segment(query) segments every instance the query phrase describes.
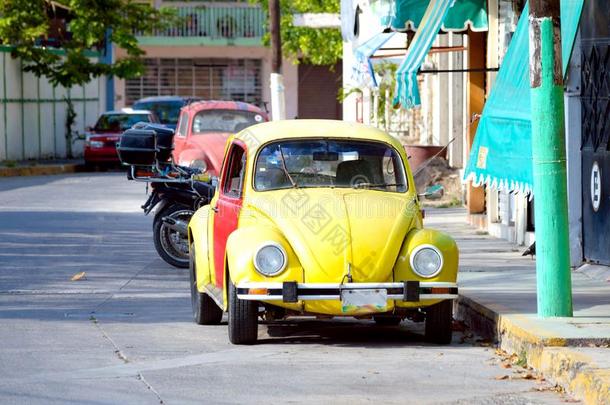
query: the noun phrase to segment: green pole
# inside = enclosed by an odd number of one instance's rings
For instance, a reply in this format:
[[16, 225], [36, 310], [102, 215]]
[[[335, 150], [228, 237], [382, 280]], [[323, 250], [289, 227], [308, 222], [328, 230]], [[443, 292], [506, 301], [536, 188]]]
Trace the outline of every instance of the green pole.
[[560, 7], [559, 0], [531, 0], [529, 16], [530, 81], [531, 89], [532, 141], [534, 191], [535, 200], [537, 299], [539, 317], [572, 317], [572, 299], [569, 248], [565, 135], [562, 60], [561, 62]]

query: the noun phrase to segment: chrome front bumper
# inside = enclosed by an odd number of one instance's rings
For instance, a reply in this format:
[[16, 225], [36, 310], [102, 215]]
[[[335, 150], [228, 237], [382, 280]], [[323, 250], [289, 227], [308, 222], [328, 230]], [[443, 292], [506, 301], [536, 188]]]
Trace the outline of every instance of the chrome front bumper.
[[265, 282], [252, 282], [240, 283], [236, 286], [238, 298], [244, 300], [269, 301], [281, 301], [287, 303], [302, 301], [321, 300], [341, 300], [341, 293], [348, 290], [367, 289], [386, 289], [388, 300], [398, 300], [406, 302], [418, 302], [424, 300], [435, 300], [454, 299], [458, 298], [458, 290], [457, 283], [445, 282], [430, 282], [406, 281], [404, 282], [378, 283], [308, 283], [286, 282], [281, 283]]

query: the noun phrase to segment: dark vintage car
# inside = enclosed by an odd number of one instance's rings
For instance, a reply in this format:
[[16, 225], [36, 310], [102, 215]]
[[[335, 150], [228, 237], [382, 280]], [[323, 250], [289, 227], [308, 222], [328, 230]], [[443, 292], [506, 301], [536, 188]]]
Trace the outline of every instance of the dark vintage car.
[[196, 101], [202, 100], [201, 98], [195, 97], [171, 96], [155, 96], [140, 99], [133, 104], [132, 108], [139, 110], [149, 110], [155, 113], [161, 123], [166, 126], [175, 130], [177, 125], [178, 118], [182, 107]]

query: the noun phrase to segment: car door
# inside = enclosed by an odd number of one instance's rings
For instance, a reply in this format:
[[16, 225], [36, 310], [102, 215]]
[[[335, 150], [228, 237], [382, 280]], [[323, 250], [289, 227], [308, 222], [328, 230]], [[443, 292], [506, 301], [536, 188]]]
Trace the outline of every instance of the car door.
[[178, 162], [180, 154], [186, 147], [189, 116], [189, 115], [186, 111], [182, 111], [179, 117], [175, 133], [174, 140], [174, 151], [173, 155], [176, 162]]
[[239, 215], [242, 205], [244, 185], [244, 179], [246, 167], [246, 154], [245, 145], [235, 140], [230, 146], [222, 171], [219, 187], [219, 193], [216, 205], [212, 208], [214, 217], [213, 226], [213, 239], [215, 279], [215, 284], [222, 289], [224, 276], [225, 253], [227, 240], [230, 234], [237, 228]]

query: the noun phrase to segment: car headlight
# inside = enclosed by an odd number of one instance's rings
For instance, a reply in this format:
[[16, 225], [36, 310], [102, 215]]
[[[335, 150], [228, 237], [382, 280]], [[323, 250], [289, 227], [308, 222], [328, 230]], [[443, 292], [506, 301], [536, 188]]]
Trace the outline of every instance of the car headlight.
[[207, 171], [207, 165], [205, 161], [201, 159], [196, 159], [182, 163], [181, 161], [180, 165], [187, 166], [194, 169], [199, 169], [201, 173], [203, 173]]
[[418, 247], [411, 253], [410, 260], [411, 267], [416, 274], [425, 278], [430, 278], [436, 276], [441, 271], [443, 264], [443, 257], [440, 251], [434, 245], [422, 245]]
[[261, 246], [254, 255], [253, 260], [255, 269], [261, 274], [265, 276], [273, 276], [279, 274], [285, 269], [287, 262], [287, 256], [285, 250], [278, 243], [269, 242]]

